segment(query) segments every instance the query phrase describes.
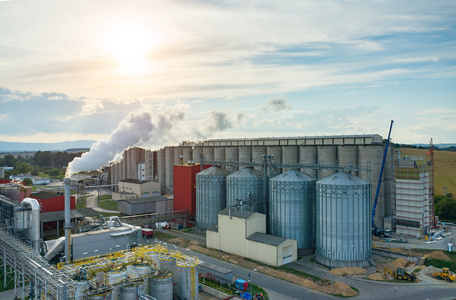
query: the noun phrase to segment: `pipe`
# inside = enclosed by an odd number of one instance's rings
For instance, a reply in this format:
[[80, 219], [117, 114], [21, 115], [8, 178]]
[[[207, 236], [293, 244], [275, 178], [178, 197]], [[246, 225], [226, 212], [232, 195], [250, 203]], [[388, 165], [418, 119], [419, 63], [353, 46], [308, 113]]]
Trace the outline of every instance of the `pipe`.
[[23, 210], [27, 209], [27, 206], [30, 206], [32, 211], [30, 215], [29, 224], [30, 233], [30, 238], [32, 242], [33, 246], [35, 252], [39, 254], [40, 250], [40, 207], [39, 202], [35, 199], [29, 198], [25, 198], [21, 203], [21, 205], [18, 210]]
[[64, 213], [65, 217], [65, 227], [64, 225], [65, 231], [65, 261], [68, 262], [70, 261], [71, 253], [70, 245], [71, 239], [71, 219], [70, 212], [71, 208], [70, 181], [71, 183], [70, 178], [66, 178], [64, 179], [65, 191], [65, 209]]

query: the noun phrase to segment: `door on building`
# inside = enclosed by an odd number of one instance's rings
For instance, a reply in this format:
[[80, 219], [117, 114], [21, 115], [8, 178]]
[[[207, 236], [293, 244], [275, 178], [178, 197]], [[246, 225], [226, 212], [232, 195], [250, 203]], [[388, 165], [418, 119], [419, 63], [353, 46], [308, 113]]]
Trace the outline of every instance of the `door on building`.
[[283, 265], [288, 263], [292, 262], [292, 246], [290, 245], [291, 246], [284, 247], [282, 251], [282, 263]]

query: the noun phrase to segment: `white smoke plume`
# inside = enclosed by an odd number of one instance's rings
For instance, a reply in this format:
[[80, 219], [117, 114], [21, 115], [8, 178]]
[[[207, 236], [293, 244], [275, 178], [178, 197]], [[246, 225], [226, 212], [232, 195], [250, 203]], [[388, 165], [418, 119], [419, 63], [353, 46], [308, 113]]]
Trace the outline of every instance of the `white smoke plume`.
[[[227, 114], [223, 112], [212, 112], [208, 119], [200, 120], [194, 124], [185, 124], [185, 126], [180, 126], [179, 122], [183, 120], [185, 116], [185, 110], [189, 108], [184, 105], [177, 105], [176, 107], [166, 110], [166, 114], [164, 113], [158, 115], [153, 118], [150, 113], [145, 112], [141, 113], [130, 113], [125, 119], [120, 122], [118, 126], [110, 135], [107, 139], [99, 141], [93, 144], [89, 152], [85, 153], [80, 157], [75, 158], [68, 166], [66, 176], [84, 171], [98, 170], [107, 165], [112, 161], [120, 158], [124, 150], [135, 146], [144, 147], [151, 150], [156, 150], [164, 146], [169, 146], [178, 143], [183, 140], [199, 140], [207, 138], [216, 132], [228, 129], [233, 127], [233, 122]], [[237, 115], [237, 119], [241, 118]]]

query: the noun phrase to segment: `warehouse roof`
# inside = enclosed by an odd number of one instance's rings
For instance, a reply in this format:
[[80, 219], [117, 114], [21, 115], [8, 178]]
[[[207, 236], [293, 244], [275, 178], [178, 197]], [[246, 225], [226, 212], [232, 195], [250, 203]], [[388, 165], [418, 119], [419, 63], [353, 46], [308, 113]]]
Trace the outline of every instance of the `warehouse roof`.
[[[257, 212], [251, 211], [246, 211], [238, 210], [234, 208], [231, 208], [231, 216], [234, 216], [240, 218], [248, 218], [254, 214]], [[219, 214], [226, 215], [230, 215], [229, 208], [226, 208], [219, 212]]]
[[[71, 219], [98, 216], [100, 213], [91, 208], [83, 208], [79, 209], [74, 209], [70, 211], [70, 213]], [[63, 211], [56, 211], [52, 212], [40, 213], [40, 221], [44, 223], [45, 222], [49, 222], [63, 220], [65, 219], [65, 212]]]
[[263, 233], [255, 232], [257, 233], [255, 233], [247, 238], [249, 240], [258, 242], [275, 246], [277, 246], [281, 244], [287, 240], [286, 238], [275, 236]]
[[42, 191], [37, 193], [33, 193], [32, 192], [31, 197], [35, 197], [41, 199], [45, 199], [43, 200], [54, 198], [60, 196], [61, 196], [61, 194], [54, 192], [44, 191]]
[[122, 199], [117, 201], [125, 201], [131, 204], [142, 203], [154, 201], [158, 201], [169, 200], [170, 198], [163, 196], [152, 196], [148, 197], [136, 198]]

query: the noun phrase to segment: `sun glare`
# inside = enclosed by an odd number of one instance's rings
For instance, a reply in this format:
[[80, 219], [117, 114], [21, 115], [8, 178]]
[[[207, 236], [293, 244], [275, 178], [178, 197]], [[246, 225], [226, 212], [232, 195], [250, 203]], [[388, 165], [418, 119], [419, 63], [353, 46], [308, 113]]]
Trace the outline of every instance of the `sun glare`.
[[107, 47], [110, 54], [114, 56], [117, 61], [120, 65], [123, 71], [130, 72], [139, 72], [143, 70], [147, 62], [147, 54], [153, 45], [153, 34], [141, 25], [132, 23], [126, 23], [117, 25], [109, 30], [107, 37]]

